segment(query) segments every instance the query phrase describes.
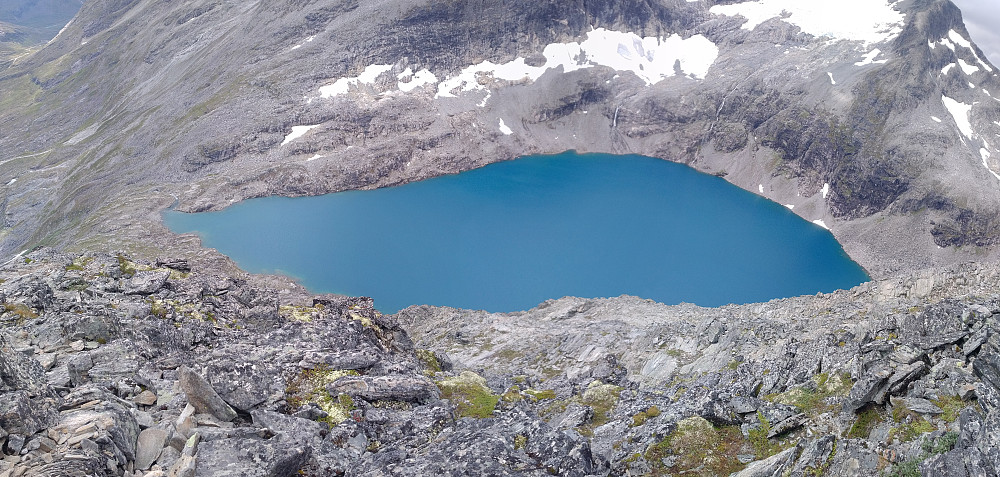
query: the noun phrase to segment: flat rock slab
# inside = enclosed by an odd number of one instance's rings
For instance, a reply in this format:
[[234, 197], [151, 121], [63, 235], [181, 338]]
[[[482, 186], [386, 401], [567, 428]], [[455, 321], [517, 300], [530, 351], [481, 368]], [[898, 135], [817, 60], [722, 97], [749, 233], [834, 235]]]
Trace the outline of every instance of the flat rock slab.
[[138, 436], [135, 466], [137, 469], [146, 470], [156, 461], [166, 443], [168, 436], [167, 431], [161, 429], [149, 428], [142, 431]]
[[942, 414], [943, 410], [934, 404], [930, 400], [914, 397], [905, 397], [901, 398], [892, 398], [892, 404], [895, 406], [904, 406], [909, 410], [921, 414], [930, 414], [935, 415]]

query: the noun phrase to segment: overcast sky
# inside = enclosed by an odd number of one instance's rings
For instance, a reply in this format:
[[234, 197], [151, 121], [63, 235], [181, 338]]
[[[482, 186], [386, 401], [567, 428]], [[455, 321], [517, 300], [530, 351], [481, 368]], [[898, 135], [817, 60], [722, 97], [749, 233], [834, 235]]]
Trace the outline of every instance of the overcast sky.
[[990, 62], [995, 65], [1000, 65], [1000, 0], [952, 0], [962, 11], [964, 20], [973, 40], [985, 53], [989, 58]]

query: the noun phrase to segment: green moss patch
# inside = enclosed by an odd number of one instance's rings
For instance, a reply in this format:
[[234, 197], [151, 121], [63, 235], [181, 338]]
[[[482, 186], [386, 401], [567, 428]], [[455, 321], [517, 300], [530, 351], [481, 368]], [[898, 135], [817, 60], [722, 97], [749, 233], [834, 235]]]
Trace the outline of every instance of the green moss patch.
[[458, 376], [452, 377], [441, 380], [435, 383], [442, 392], [442, 398], [447, 399], [456, 405], [456, 411], [460, 417], [486, 418], [491, 416], [501, 397], [493, 394], [487, 385], [485, 379], [477, 374], [469, 371], [464, 371]]
[[279, 315], [289, 321], [310, 322], [313, 320], [314, 313], [316, 314], [320, 313], [320, 309], [315, 307], [310, 307], [290, 305], [284, 305], [279, 307]]
[[875, 407], [869, 407], [857, 414], [857, 418], [847, 433], [847, 438], [867, 438], [873, 429], [885, 419]]
[[[683, 475], [712, 476], [727, 475], [741, 470], [746, 466], [738, 461], [737, 457], [746, 442], [738, 427], [732, 426], [717, 428], [705, 419], [695, 416], [683, 420], [678, 423], [676, 430], [661, 441], [649, 446], [642, 455], [650, 466], [650, 476]], [[676, 460], [673, 466], [667, 468], [662, 459], [676, 455]]]
[[614, 385], [601, 383], [600, 381], [593, 381], [582, 394], [582, 404], [586, 405], [592, 408], [594, 412], [593, 418], [590, 424], [591, 429], [607, 423], [610, 413], [618, 402], [620, 393], [622, 388]]
[[429, 373], [432, 376], [436, 373], [444, 371], [441, 364], [434, 352], [426, 349], [416, 349], [416, 355], [418, 359], [425, 367]]
[[555, 390], [540, 390], [528, 389], [523, 392], [530, 396], [535, 400], [555, 399], [557, 396]]
[[4, 303], [4, 312], [18, 316], [20, 320], [37, 318], [39, 315], [26, 305], [17, 303]]
[[958, 417], [962, 409], [966, 408], [966, 403], [958, 396], [944, 396], [931, 402], [943, 410], [943, 413], [938, 417], [946, 422], [954, 422]]
[[654, 405], [645, 410], [633, 415], [633, 419], [632, 426], [640, 426], [650, 419], [659, 416], [661, 413], [660, 409]]
[[821, 373], [813, 377], [814, 386], [804, 386], [793, 388], [783, 393], [769, 395], [764, 397], [770, 401], [794, 406], [807, 415], [813, 417], [833, 410], [837, 407], [829, 401], [831, 397], [844, 396], [849, 393], [853, 383], [849, 376], [845, 373]]
[[325, 388], [341, 377], [358, 375], [358, 371], [348, 370], [337, 370], [322, 366], [312, 369], [304, 369], [290, 379], [286, 391], [286, 401], [291, 409], [296, 409], [305, 404], [314, 403], [328, 415], [319, 420], [333, 426], [351, 417], [351, 412], [356, 408], [353, 399], [346, 394], [332, 395]]

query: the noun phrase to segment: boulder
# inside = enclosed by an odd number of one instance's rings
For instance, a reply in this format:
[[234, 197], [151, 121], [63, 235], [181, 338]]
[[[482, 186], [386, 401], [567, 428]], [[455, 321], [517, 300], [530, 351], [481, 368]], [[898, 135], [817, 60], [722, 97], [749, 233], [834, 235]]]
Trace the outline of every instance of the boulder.
[[135, 463], [136, 468], [142, 470], [148, 470], [159, 456], [165, 445], [169, 436], [168, 432], [162, 429], [147, 428], [138, 435]]
[[186, 366], [181, 366], [178, 370], [178, 381], [181, 388], [187, 397], [189, 402], [198, 412], [211, 414], [221, 420], [227, 422], [233, 420], [238, 416], [231, 406], [222, 399], [207, 380]]
[[163, 288], [169, 276], [169, 272], [162, 270], [154, 270], [150, 271], [138, 271], [132, 277], [127, 279], [123, 286], [124, 293], [128, 295], [151, 295]]
[[845, 412], [855, 412], [869, 403], [874, 402], [878, 404], [882, 403], [888, 387], [888, 380], [894, 374], [888, 369], [882, 368], [863, 376], [856, 381], [844, 403], [843, 408]]
[[0, 429], [9, 434], [17, 434], [27, 437], [58, 422], [59, 415], [53, 403], [48, 400], [40, 399], [32, 399], [26, 391], [17, 391], [0, 394]]
[[943, 413], [943, 410], [929, 401], [925, 399], [914, 397], [909, 397], [897, 398], [893, 397], [891, 400], [893, 406], [902, 406], [911, 411], [921, 414], [937, 415]]
[[15, 391], [24, 391], [34, 396], [47, 392], [48, 388], [44, 369], [37, 360], [22, 353], [13, 350], [4, 339], [0, 333], [0, 393]]
[[262, 439], [226, 439], [204, 442], [198, 448], [195, 476], [230, 477], [285, 477], [293, 475], [306, 463], [311, 453], [309, 448], [290, 447], [280, 440], [274, 442]]
[[207, 365], [206, 376], [214, 383], [213, 387], [226, 402], [236, 409], [247, 412], [264, 402], [271, 396], [282, 396], [287, 383], [281, 377], [282, 373], [281, 369], [263, 360], [252, 359], [248, 360], [243, 356], [243, 360], [224, 358]]
[[731, 475], [731, 477], [773, 477], [783, 475], [787, 470], [791, 468], [799, 454], [800, 448], [797, 446], [788, 449], [768, 458], [750, 463], [746, 468]]
[[438, 387], [422, 376], [406, 375], [390, 375], [386, 376], [352, 376], [340, 378], [326, 387], [330, 394], [335, 396], [342, 393], [370, 401], [385, 400], [392, 400], [412, 402], [424, 402], [431, 399], [436, 399], [439, 395]]

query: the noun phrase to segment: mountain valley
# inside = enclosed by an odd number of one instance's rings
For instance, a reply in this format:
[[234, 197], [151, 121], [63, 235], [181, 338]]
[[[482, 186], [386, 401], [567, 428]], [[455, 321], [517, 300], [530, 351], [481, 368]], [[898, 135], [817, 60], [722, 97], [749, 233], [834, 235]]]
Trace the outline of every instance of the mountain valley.
[[[0, 8], [0, 395], [0, 475], [123, 475], [147, 477], [209, 475], [996, 475], [1000, 469], [1000, 251], [1000, 77], [964, 27], [961, 11], [948, 0], [628, 0], [618, 1], [372, 0], [185, 0], [23, 1]], [[826, 227], [874, 279], [850, 290], [718, 308], [659, 304], [641, 297], [552, 299], [525, 311], [502, 314], [422, 305], [383, 316], [368, 298], [312, 294], [287, 277], [249, 274], [191, 234], [174, 235], [162, 224], [161, 211], [211, 212], [254, 197], [311, 195], [398, 185], [526, 156], [569, 151], [648, 155], [685, 164], [788, 207], [803, 219]], [[41, 33], [60, 14], [80, 8], [73, 20], [47, 38]]]

